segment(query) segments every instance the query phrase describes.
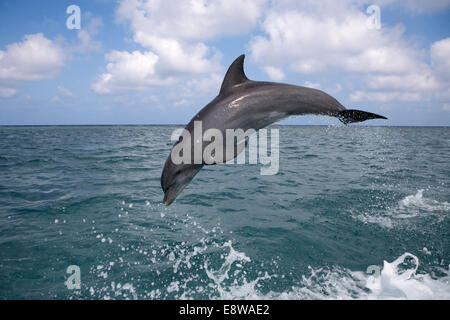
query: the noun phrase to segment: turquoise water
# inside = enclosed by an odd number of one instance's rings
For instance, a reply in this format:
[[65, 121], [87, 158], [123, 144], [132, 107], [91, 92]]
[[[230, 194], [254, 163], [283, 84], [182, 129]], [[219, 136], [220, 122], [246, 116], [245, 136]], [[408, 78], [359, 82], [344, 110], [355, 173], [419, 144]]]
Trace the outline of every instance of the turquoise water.
[[[0, 127], [0, 298], [39, 299], [219, 299], [223, 298], [304, 299], [450, 298], [449, 270], [450, 252], [450, 128], [351, 127], [337, 126], [280, 126], [280, 170], [276, 176], [260, 176], [260, 165], [218, 165], [204, 168], [171, 206], [165, 208], [160, 183], [161, 170], [172, 145], [170, 138], [175, 126], [82, 126], [78, 127]], [[66, 287], [66, 268], [72, 264], [80, 267], [81, 288], [71, 290]], [[380, 274], [368, 275], [367, 268], [379, 268]]]

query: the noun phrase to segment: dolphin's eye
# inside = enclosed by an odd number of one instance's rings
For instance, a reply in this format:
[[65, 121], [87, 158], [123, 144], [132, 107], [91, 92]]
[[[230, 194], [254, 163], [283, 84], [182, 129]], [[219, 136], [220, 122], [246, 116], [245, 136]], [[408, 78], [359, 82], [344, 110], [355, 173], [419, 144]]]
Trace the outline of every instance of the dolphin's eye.
[[181, 169], [180, 169], [176, 171], [175, 174], [175, 175], [179, 175], [181, 173]]

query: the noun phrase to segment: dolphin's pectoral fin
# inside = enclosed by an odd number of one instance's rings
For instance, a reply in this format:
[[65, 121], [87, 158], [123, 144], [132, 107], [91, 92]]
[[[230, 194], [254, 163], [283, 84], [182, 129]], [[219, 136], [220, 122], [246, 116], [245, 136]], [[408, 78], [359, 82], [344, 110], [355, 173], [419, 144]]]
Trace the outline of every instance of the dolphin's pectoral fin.
[[387, 119], [386, 117], [376, 114], [359, 110], [355, 110], [347, 109], [339, 112], [337, 115], [340, 121], [346, 124], [357, 122], [361, 122], [366, 120], [375, 119]]
[[216, 158], [215, 155], [216, 154], [212, 155], [213, 159], [213, 163], [209, 164], [204, 163], [207, 165], [214, 165], [224, 163], [234, 159], [235, 158], [243, 151], [244, 151], [248, 143], [247, 141], [244, 141], [238, 144], [235, 144], [233, 148], [226, 148], [225, 146], [222, 159]]

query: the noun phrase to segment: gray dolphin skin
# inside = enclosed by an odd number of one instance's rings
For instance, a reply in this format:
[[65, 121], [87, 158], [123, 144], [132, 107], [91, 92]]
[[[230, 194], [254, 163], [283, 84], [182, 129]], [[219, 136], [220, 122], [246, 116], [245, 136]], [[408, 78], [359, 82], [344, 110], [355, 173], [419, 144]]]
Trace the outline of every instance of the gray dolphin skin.
[[[194, 121], [202, 121], [202, 128], [203, 132], [210, 128], [214, 128], [223, 132], [225, 137], [225, 129], [258, 130], [289, 116], [309, 114], [325, 115], [339, 118], [345, 124], [373, 119], [388, 119], [385, 117], [364, 111], [347, 109], [331, 96], [321, 90], [293, 85], [279, 83], [254, 81], [247, 78], [244, 72], [243, 66], [245, 55], [241, 55], [232, 63], [227, 72], [218, 95], [194, 116], [185, 128], [193, 137]], [[174, 164], [170, 154], [165, 163], [161, 178], [161, 185], [164, 192], [164, 204], [170, 205], [201, 169], [206, 163]], [[240, 152], [235, 149], [232, 159]], [[174, 146], [182, 142], [181, 136]], [[228, 161], [228, 158], [216, 163]]]

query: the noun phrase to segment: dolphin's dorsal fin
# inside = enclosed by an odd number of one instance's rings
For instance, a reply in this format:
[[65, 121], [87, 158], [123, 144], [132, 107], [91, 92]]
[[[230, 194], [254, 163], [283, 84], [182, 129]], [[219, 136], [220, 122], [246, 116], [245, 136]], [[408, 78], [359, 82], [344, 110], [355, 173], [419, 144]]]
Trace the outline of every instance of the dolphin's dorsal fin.
[[243, 65], [245, 56], [243, 53], [242, 55], [235, 59], [235, 60], [230, 66], [225, 76], [221, 87], [220, 92], [221, 93], [227, 92], [229, 90], [234, 86], [238, 84], [240, 84], [249, 80], [246, 76], [244, 72]]

